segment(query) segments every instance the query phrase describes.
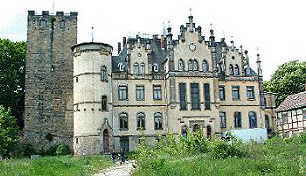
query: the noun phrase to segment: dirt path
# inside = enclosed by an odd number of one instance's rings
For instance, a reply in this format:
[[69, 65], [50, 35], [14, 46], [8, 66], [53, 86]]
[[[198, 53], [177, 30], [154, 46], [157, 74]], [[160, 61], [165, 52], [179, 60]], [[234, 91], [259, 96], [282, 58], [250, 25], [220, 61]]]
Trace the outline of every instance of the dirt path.
[[133, 164], [136, 162], [134, 161], [127, 161], [127, 162], [121, 165], [120, 164], [116, 164], [116, 165], [112, 167], [102, 171], [102, 172], [99, 173], [94, 175], [95, 176], [131, 176], [132, 170], [134, 169]]

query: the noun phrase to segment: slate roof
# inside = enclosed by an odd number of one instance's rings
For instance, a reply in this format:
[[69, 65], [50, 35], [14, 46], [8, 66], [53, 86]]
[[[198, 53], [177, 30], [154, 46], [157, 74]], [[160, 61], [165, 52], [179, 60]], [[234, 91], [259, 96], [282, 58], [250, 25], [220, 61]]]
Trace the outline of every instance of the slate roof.
[[289, 110], [296, 109], [304, 107], [306, 107], [306, 91], [296, 94], [288, 96], [279, 106], [276, 110], [276, 112], [288, 111]]

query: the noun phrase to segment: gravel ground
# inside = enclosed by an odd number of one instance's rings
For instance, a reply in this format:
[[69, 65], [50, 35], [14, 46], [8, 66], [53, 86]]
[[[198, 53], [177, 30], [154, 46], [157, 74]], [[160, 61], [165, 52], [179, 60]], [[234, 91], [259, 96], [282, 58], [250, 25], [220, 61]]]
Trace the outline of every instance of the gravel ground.
[[120, 163], [119, 163], [112, 167], [102, 171], [100, 173], [93, 175], [96, 176], [131, 176], [132, 170], [134, 169], [133, 164], [135, 167], [135, 161], [128, 161], [123, 164], [121, 166]]

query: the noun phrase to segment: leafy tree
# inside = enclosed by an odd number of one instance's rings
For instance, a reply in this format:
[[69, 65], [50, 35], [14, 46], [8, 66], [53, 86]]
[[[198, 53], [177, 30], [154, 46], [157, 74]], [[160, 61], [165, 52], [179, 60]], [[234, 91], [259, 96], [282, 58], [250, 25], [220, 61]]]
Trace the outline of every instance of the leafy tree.
[[7, 109], [2, 106], [0, 106], [0, 155], [5, 157], [9, 156], [9, 153], [14, 151], [15, 147], [18, 143], [19, 135], [18, 136], [19, 130], [16, 121], [15, 117], [13, 116], [12, 115], [10, 109]]
[[296, 61], [292, 61], [282, 64], [275, 72], [272, 76], [271, 80], [269, 81], [264, 82], [264, 90], [269, 91], [277, 94], [276, 103], [277, 107], [288, 95], [290, 95], [305, 91], [306, 75], [306, 62], [301, 62], [297, 60]]
[[25, 72], [26, 42], [14, 42], [7, 39], [0, 39], [0, 104], [7, 108], [11, 108], [13, 115], [17, 118], [17, 122], [20, 127], [23, 127], [23, 119], [22, 117], [24, 109]]

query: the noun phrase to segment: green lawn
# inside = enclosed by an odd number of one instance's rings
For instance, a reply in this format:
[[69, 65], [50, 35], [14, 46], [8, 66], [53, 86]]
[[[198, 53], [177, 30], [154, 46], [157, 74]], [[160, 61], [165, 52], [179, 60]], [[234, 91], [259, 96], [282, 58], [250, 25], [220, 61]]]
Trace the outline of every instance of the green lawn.
[[63, 156], [43, 157], [34, 160], [26, 159], [16, 159], [0, 161], [0, 176], [84, 176], [91, 175], [102, 169], [112, 166], [112, 161], [104, 156], [96, 156], [76, 157], [67, 155], [69, 156]]

